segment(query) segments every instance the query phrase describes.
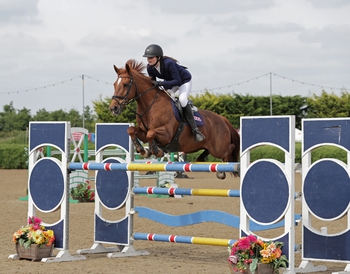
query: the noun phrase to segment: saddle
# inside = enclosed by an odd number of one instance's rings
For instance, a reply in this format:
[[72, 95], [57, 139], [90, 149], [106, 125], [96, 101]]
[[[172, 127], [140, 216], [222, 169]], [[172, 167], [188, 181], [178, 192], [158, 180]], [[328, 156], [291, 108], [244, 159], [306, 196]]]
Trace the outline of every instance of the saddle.
[[[183, 122], [185, 125], [189, 125], [188, 124], [183, 114], [182, 106], [181, 106], [180, 102], [177, 97], [172, 97], [169, 93], [165, 91], [169, 96], [171, 99], [173, 111], [174, 115], [179, 123]], [[197, 127], [203, 126], [204, 125], [204, 121], [201, 115], [198, 111], [197, 107], [193, 105], [193, 103], [190, 99], [188, 102], [189, 106], [190, 105], [193, 112], [195, 122], [196, 122]]]
[[[173, 96], [166, 91], [164, 91], [171, 99], [172, 106], [173, 112], [175, 116], [177, 121], [179, 122], [179, 126], [173, 138], [169, 143], [164, 146], [162, 146], [157, 142], [158, 144], [164, 151], [169, 152], [177, 152], [180, 150], [180, 146], [178, 141], [181, 134], [183, 130], [185, 125], [189, 125], [188, 124], [183, 114], [182, 106], [181, 105], [177, 97]], [[193, 105], [192, 101], [189, 100], [188, 103], [191, 107], [193, 112], [195, 122], [196, 122], [197, 127], [202, 126], [204, 125], [204, 121], [197, 108]]]

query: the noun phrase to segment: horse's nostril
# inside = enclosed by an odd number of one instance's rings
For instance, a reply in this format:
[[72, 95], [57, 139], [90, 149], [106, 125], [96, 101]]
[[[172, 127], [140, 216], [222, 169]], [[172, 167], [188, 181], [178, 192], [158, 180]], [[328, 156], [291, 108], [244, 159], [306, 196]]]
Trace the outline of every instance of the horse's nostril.
[[116, 106], [112, 106], [114, 107], [110, 107], [110, 110], [112, 114], [117, 115], [120, 113], [120, 109]]

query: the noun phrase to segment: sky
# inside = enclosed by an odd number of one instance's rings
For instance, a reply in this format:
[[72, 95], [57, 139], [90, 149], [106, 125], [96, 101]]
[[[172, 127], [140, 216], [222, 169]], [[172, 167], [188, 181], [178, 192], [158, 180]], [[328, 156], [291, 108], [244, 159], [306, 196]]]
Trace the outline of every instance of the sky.
[[350, 91], [350, 1], [346, 0], [244, 0], [190, 0], [165, 1], [161, 0], [132, 0], [126, 1], [104, 0], [63, 0], [59, 1], [37, 0], [0, 0], [0, 108], [12, 102], [15, 109], [30, 109], [32, 115], [43, 108], [48, 111], [77, 109], [80, 113], [85, 105], [93, 108], [92, 101], [111, 97], [116, 76], [113, 66], [124, 67], [127, 60], [132, 59], [146, 63], [146, 58], [142, 57], [147, 46], [155, 43], [162, 47], [165, 55], [173, 57], [189, 68], [193, 78], [192, 95], [199, 95], [207, 91], [216, 94], [235, 94], [261, 96], [279, 95], [284, 96], [307, 96], [320, 95], [322, 90], [340, 95], [343, 90]]

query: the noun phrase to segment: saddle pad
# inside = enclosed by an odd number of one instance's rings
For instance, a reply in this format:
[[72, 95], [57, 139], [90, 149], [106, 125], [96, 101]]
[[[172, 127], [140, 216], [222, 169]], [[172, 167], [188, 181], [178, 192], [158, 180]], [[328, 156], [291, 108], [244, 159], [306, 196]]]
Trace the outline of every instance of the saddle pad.
[[[204, 120], [200, 113], [197, 111], [196, 111], [192, 114], [194, 114], [194, 119], [196, 123], [197, 127], [203, 126], [204, 124]], [[179, 122], [183, 121], [181, 119], [180, 113], [173, 100], [171, 100], [173, 112], [178, 122]], [[186, 125], [189, 125], [187, 124], [189, 123], [185, 122]]]

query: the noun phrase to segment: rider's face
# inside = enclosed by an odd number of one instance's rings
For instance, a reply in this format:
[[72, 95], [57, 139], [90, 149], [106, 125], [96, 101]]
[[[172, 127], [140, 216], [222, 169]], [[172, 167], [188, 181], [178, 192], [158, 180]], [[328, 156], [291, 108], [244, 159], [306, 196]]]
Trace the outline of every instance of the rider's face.
[[154, 66], [157, 62], [157, 57], [147, 57], [148, 64], [152, 66]]

